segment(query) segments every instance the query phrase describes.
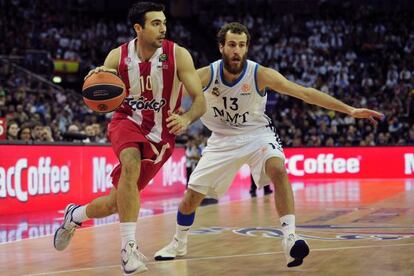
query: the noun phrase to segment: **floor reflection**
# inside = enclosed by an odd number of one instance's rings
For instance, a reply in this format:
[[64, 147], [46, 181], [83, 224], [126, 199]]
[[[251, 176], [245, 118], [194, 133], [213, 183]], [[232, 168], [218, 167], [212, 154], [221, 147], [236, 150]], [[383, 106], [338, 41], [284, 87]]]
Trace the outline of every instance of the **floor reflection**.
[[[332, 215], [344, 215], [354, 208], [364, 208], [365, 205], [371, 205], [386, 200], [406, 191], [410, 191], [414, 190], [414, 179], [403, 179], [399, 180], [339, 180], [331, 181], [327, 180], [301, 181], [292, 181], [292, 185], [295, 195], [296, 205], [298, 209], [309, 207], [316, 208], [314, 207], [333, 208], [332, 212], [321, 217], [317, 218], [318, 222], [328, 221]], [[63, 210], [51, 212], [42, 212], [5, 216], [0, 216], [0, 243], [4, 243], [50, 235], [52, 235], [59, 226], [62, 218]], [[169, 199], [162, 198], [143, 201], [140, 213], [140, 217], [150, 216], [165, 213], [171, 212], [175, 213], [181, 198], [173, 198]], [[222, 198], [220, 199], [219, 203], [223, 203], [231, 201], [244, 200], [250, 198], [248, 187], [234, 187]], [[380, 209], [376, 212], [371, 213], [355, 222], [368, 223], [381, 217], [391, 219], [399, 214], [402, 210], [392, 209]], [[114, 215], [106, 218], [96, 219], [85, 222], [82, 227], [89, 227], [118, 222], [118, 216]], [[412, 199], [408, 198], [403, 205], [413, 207]], [[262, 192], [258, 192], [258, 196], [261, 197]], [[316, 221], [311, 221], [306, 222], [310, 224]]]

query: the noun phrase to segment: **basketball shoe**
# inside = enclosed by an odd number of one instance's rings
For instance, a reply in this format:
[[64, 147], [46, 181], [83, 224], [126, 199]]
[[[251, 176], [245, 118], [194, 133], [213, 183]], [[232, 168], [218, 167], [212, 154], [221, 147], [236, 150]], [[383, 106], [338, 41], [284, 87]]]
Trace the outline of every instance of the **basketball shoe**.
[[303, 260], [309, 253], [310, 252], [309, 247], [307, 243], [304, 239], [300, 238], [295, 234], [290, 234], [287, 238], [283, 238], [282, 242], [282, 246], [284, 250], [287, 261], [287, 266], [290, 267], [300, 266], [303, 262]]
[[148, 259], [138, 250], [138, 246], [136, 245], [135, 241], [130, 241], [126, 243], [125, 248], [121, 250], [121, 264], [125, 276], [126, 275], [130, 275], [139, 273], [144, 272], [148, 270], [144, 262]]
[[173, 241], [169, 244], [160, 250], [155, 253], [154, 258], [154, 259], [158, 261], [167, 260], [171, 260], [178, 256], [179, 257], [183, 256], [187, 254], [187, 243], [180, 241], [175, 237], [174, 237]]
[[66, 206], [64, 213], [64, 217], [63, 221], [61, 225], [56, 231], [54, 235], [54, 245], [55, 249], [61, 251], [65, 249], [68, 245], [74, 234], [74, 231], [81, 226], [81, 223], [76, 223], [78, 222], [73, 221], [72, 214], [73, 216], [73, 212], [76, 208], [80, 207], [80, 205], [70, 204]]

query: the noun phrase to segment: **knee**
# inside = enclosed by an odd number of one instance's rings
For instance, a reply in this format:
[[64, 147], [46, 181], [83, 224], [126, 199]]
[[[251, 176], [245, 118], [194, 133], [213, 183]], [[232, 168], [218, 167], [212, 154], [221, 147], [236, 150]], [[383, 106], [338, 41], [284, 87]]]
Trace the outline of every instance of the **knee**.
[[282, 178], [287, 177], [287, 172], [283, 162], [273, 162], [267, 165], [266, 172], [270, 179], [278, 179]]
[[139, 151], [136, 149], [127, 149], [122, 151], [120, 155], [120, 159], [122, 167], [122, 173], [126, 176], [134, 176], [139, 175], [140, 171], [140, 158]]

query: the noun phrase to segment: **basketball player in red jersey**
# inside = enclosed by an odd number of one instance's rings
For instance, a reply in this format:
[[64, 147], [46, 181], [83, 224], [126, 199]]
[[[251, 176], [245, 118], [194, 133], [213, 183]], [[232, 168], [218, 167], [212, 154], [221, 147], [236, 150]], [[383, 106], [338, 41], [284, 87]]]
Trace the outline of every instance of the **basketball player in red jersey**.
[[[115, 213], [119, 213], [122, 243], [121, 256], [123, 272], [128, 275], [148, 270], [143, 261], [145, 257], [138, 251], [135, 235], [137, 218], [140, 206], [140, 192], [155, 175], [172, 153], [176, 135], [184, 131], [190, 123], [199, 118], [207, 110], [200, 80], [197, 74], [191, 56], [187, 50], [166, 39], [166, 19], [163, 5], [147, 2], [136, 3], [130, 10], [129, 18], [137, 35], [135, 39], [111, 51], [108, 55], [103, 66], [91, 71], [88, 75], [101, 71], [112, 71], [121, 77], [127, 87], [127, 96], [120, 108], [116, 110], [108, 127], [108, 135], [115, 153], [120, 161], [111, 174], [114, 187], [109, 195], [98, 198], [84, 206], [70, 204], [66, 207], [63, 225], [55, 232], [54, 245], [58, 251], [67, 248], [75, 229], [84, 221], [90, 218], [101, 218]], [[181, 98], [180, 83], [181, 81], [193, 99], [192, 107], [186, 112], [180, 115], [175, 112], [179, 107]]]

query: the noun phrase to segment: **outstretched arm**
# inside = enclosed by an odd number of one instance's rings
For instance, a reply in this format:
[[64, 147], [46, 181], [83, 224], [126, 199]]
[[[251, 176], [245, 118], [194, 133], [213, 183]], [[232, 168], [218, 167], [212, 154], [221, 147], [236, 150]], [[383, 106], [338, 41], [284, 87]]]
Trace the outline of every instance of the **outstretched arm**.
[[370, 120], [373, 124], [377, 123], [376, 119], [382, 119], [384, 115], [382, 113], [372, 110], [364, 108], [356, 108], [346, 104], [339, 100], [325, 93], [313, 88], [304, 87], [288, 80], [278, 72], [272, 69], [260, 66], [258, 70], [258, 81], [259, 89], [261, 90], [268, 87], [275, 91], [301, 99], [307, 103], [314, 104], [329, 109], [345, 113], [356, 118], [365, 118]]
[[189, 124], [196, 120], [204, 114], [206, 110], [206, 104], [204, 96], [202, 90], [202, 85], [199, 77], [195, 69], [194, 65], [193, 60], [189, 52], [184, 48], [177, 46], [176, 51], [176, 60], [178, 76], [180, 80], [185, 87], [187, 92], [192, 99], [192, 105], [188, 111], [181, 115], [172, 113], [167, 119], [167, 127], [170, 128], [170, 133], [177, 135], [183, 132], [187, 128]]

